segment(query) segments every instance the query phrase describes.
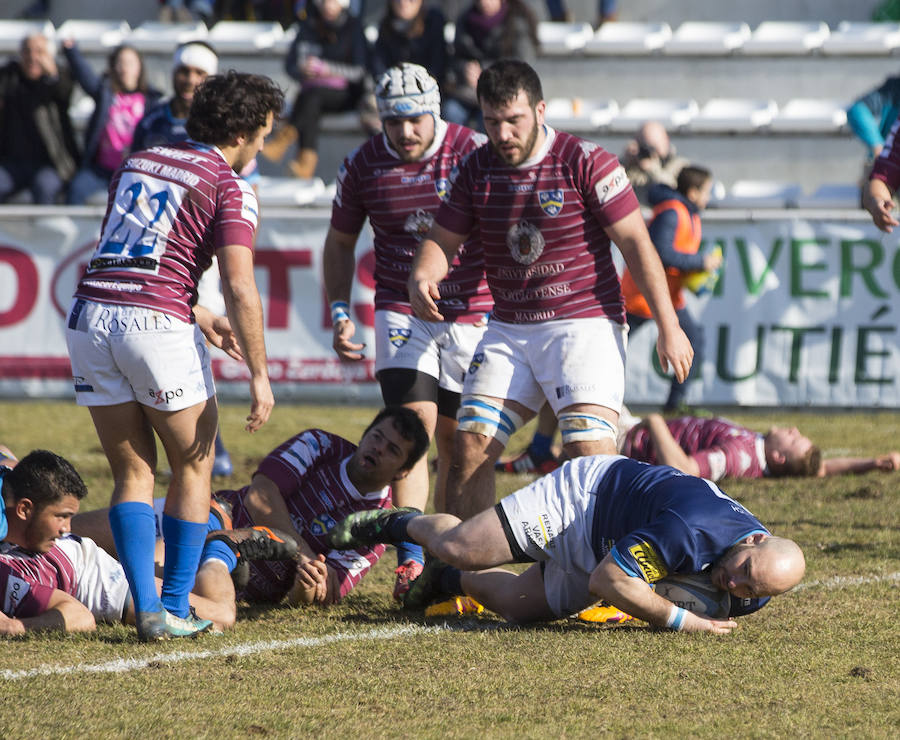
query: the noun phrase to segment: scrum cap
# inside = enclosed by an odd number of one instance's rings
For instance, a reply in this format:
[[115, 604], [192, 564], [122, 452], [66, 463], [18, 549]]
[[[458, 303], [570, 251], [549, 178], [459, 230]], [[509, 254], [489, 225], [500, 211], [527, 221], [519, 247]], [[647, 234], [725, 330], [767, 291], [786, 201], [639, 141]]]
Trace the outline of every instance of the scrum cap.
[[400, 117], [404, 118], [430, 113], [436, 120], [440, 117], [440, 94], [437, 82], [422, 66], [410, 63], [402, 63], [386, 71], [377, 82], [375, 94], [380, 119]]

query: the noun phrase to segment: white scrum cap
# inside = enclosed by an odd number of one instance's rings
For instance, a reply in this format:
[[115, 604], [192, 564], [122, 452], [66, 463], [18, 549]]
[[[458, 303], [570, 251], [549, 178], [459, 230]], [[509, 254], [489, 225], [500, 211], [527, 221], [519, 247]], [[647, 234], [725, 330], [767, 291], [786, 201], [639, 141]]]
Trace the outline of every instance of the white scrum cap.
[[402, 63], [386, 71], [377, 82], [375, 92], [378, 112], [381, 119], [400, 117], [412, 117], [428, 113], [437, 120], [440, 116], [440, 94], [437, 82], [424, 67], [410, 63]]
[[205, 44], [188, 42], [178, 48], [175, 53], [172, 67], [176, 69], [181, 66], [187, 66], [197, 68], [205, 71], [208, 76], [217, 74], [218, 58], [215, 52]]

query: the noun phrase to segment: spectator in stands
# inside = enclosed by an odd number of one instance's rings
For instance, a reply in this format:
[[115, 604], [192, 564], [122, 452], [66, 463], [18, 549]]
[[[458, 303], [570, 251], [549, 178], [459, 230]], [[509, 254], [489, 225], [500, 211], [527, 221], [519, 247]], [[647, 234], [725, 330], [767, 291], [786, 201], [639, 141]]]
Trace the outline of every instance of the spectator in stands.
[[125, 155], [130, 151], [135, 129], [147, 109], [157, 102], [161, 95], [159, 91], [149, 88], [146, 81], [143, 58], [135, 48], [127, 45], [118, 46], [109, 56], [106, 73], [101, 76], [96, 73], [79, 50], [74, 40], [63, 40], [63, 51], [75, 77], [84, 90], [96, 103], [86, 131], [81, 166], [69, 186], [67, 202], [74, 205], [85, 203], [89, 197], [99, 192], [105, 196], [112, 174], [120, 165]]
[[444, 14], [439, 7], [428, 7], [423, 0], [388, 0], [387, 10], [379, 25], [378, 36], [373, 48], [370, 68], [374, 78], [378, 78], [390, 68], [406, 61], [423, 66], [438, 82], [442, 90], [449, 62], [449, 55], [444, 33], [446, 22]]
[[641, 205], [648, 205], [647, 197], [649, 185], [661, 183], [675, 189], [677, 175], [684, 166], [688, 164], [687, 160], [677, 155], [663, 124], [657, 121], [648, 121], [641, 126], [635, 138], [629, 141], [620, 160]]
[[177, 22], [192, 22], [197, 17], [205, 21], [211, 20], [213, 15], [213, 5], [212, 0], [160, 0], [159, 20], [166, 23]]
[[359, 106], [368, 81], [366, 66], [366, 43], [360, 19], [349, 13], [349, 0], [315, 0], [306, 7], [305, 17], [300, 20], [297, 35], [289, 50], [285, 65], [287, 73], [302, 84], [289, 118], [263, 149], [263, 156], [272, 161], [279, 161], [294, 142], [298, 141], [298, 152], [288, 167], [297, 178], [310, 178], [314, 176], [318, 158], [317, 147], [322, 113], [350, 111]]
[[74, 84], [69, 69], [57, 67], [51, 42], [41, 34], [33, 34], [22, 40], [19, 57], [0, 69], [0, 203], [5, 202], [18, 191], [28, 188], [36, 204], [53, 204], [77, 170], [78, 152], [68, 109]]
[[[703, 362], [705, 341], [703, 327], [693, 316], [687, 306], [682, 285], [688, 275], [695, 272], [712, 272], [722, 264], [721, 252], [699, 253], [702, 235], [700, 213], [708, 204], [713, 183], [711, 172], [704, 168], [690, 165], [682, 168], [677, 178], [677, 190], [660, 183], [651, 186], [647, 197], [653, 208], [653, 217], [647, 229], [665, 268], [669, 290], [679, 323], [695, 351], [691, 371], [682, 383], [673, 377], [668, 397], [663, 409], [666, 414], [684, 408], [689, 382], [699, 373]], [[627, 267], [621, 279], [629, 331], [633, 332], [652, 318], [651, 311]]]
[[457, 18], [453, 51], [445, 86], [444, 105], [444, 118], [448, 121], [480, 128], [480, 108], [476, 93], [477, 80], [483, 68], [502, 58], [516, 58], [533, 64], [539, 44], [537, 34], [537, 21], [531, 9], [521, 0], [476, 0]]
[[[571, 22], [573, 19], [572, 13], [567, 7], [565, 0], [547, 0], [546, 4], [549, 17], [552, 22]], [[617, 17], [618, 0], [598, 0], [596, 27], [598, 28], [606, 22], [615, 21]]]
[[861, 186], [865, 189], [874, 161], [881, 153], [888, 135], [900, 112], [900, 75], [887, 78], [881, 85], [857, 98], [847, 109], [847, 123], [854, 134], [865, 144], [867, 151], [860, 180]]

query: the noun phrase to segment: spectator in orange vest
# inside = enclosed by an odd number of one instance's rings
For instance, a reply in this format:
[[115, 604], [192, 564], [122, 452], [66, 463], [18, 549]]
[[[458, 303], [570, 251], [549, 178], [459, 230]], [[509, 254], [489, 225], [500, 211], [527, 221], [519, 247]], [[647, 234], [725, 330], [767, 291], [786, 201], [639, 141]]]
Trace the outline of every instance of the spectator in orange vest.
[[[704, 354], [704, 337], [703, 328], [688, 310], [682, 287], [687, 275], [698, 272], [712, 272], [721, 265], [722, 258], [720, 253], [700, 253], [701, 235], [700, 212], [708, 205], [712, 184], [712, 173], [705, 168], [689, 165], [682, 169], [677, 178], [677, 191], [661, 183], [650, 188], [648, 196], [653, 209], [653, 217], [647, 229], [665, 267], [670, 293], [677, 316], [694, 349], [694, 361], [689, 376], [681, 383], [674, 379], [663, 412], [680, 411], [684, 405], [689, 381], [701, 370]], [[622, 282], [628, 324], [632, 332], [651, 318], [650, 308], [626, 268]]]

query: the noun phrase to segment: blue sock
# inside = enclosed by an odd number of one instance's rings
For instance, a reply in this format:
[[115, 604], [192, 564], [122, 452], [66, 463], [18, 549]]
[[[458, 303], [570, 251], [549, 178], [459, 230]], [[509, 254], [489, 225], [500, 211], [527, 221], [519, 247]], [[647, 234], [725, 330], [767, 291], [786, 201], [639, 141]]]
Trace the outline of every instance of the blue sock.
[[207, 532], [207, 523], [196, 523], [182, 520], [163, 514], [163, 533], [165, 545], [165, 557], [162, 596], [163, 606], [171, 613], [180, 617], [187, 617], [189, 613], [189, 602], [188, 595], [194, 583]]
[[218, 559], [222, 561], [227, 565], [229, 572], [233, 571], [238, 562], [238, 558], [234, 551], [223, 541], [214, 539], [206, 542], [201, 553], [200, 562], [201, 565], [211, 559]]
[[206, 527], [207, 533], [220, 530], [223, 527], [217, 516], [216, 517], [211, 511], [209, 517]]
[[156, 527], [156, 520], [153, 509], [150, 505], [139, 502], [123, 502], [111, 507], [108, 516], [118, 555], [128, 581], [136, 612], [159, 612], [163, 607], [156, 587], [154, 555]]
[[528, 449], [533, 458], [542, 459], [549, 457], [551, 453], [552, 436], [546, 436], [536, 431]]
[[424, 553], [422, 547], [415, 543], [404, 541], [396, 544], [398, 566], [409, 560], [413, 560], [424, 566]]
[[461, 595], [465, 595], [461, 587], [461, 570], [451, 566], [447, 566], [441, 571], [440, 578], [440, 586], [441, 592], [454, 596]]

